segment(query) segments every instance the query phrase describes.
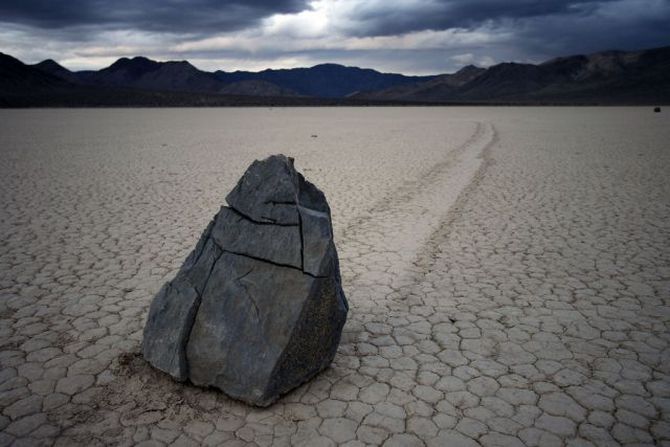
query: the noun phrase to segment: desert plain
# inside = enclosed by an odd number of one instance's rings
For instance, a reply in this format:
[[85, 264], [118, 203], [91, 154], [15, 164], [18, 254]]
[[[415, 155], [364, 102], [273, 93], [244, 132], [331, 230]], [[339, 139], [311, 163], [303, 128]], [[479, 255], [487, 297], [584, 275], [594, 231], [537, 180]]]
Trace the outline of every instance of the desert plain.
[[[670, 446], [670, 121], [667, 110], [654, 114], [652, 108], [491, 107], [140, 109], [0, 110], [0, 445], [303, 446]], [[252, 160], [279, 152], [293, 157], [304, 175], [324, 191], [331, 207], [344, 287], [351, 309], [333, 366], [267, 409], [252, 408], [215, 391], [177, 383], [147, 365], [138, 353], [148, 306], [162, 284], [171, 279], [232, 187]]]

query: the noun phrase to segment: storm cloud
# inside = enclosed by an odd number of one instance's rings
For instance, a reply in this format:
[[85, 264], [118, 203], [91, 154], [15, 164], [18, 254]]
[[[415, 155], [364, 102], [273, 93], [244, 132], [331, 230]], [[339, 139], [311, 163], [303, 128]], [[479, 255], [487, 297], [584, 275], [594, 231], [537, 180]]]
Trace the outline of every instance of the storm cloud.
[[121, 0], [113, 2], [98, 0], [76, 0], [65, 2], [38, 0], [5, 0], [0, 3], [0, 50], [32, 63], [50, 57], [73, 69], [99, 68], [122, 56], [143, 55], [160, 60], [187, 59], [202, 69], [242, 69], [285, 68], [333, 62], [413, 74], [450, 72], [470, 63], [485, 66], [504, 61], [538, 62], [558, 56], [614, 49], [631, 50], [670, 44], [667, 26], [670, 21], [670, 0], [313, 0], [244, 1], [240, 0]]
[[572, 16], [587, 14], [603, 2], [552, 0], [539, 1], [535, 0], [514, 0], [510, 1], [488, 0], [416, 0], [391, 2], [376, 0], [361, 2], [350, 2], [350, 10], [345, 10], [349, 20], [350, 32], [356, 35], [391, 35], [424, 30], [437, 30], [453, 28], [474, 28], [485, 22], [493, 22], [509, 19], [523, 19], [553, 15]]
[[196, 33], [236, 30], [250, 25], [262, 18], [272, 14], [297, 12], [306, 8], [307, 4], [302, 0], [116, 0], [111, 2], [106, 0], [69, 0], [64, 2], [49, 0], [3, 0], [0, 4], [0, 21], [25, 24], [37, 27], [54, 29], [85, 26], [97, 26], [107, 29], [126, 29]]

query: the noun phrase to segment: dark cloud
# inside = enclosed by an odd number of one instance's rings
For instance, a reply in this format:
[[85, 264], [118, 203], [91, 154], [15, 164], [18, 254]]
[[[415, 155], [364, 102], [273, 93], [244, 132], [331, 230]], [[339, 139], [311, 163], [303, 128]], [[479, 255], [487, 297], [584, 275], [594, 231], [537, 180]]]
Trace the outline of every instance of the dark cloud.
[[348, 19], [342, 26], [346, 33], [356, 36], [391, 36], [415, 31], [452, 29], [481, 30], [492, 37], [491, 43], [462, 49], [478, 56], [491, 56], [499, 61], [510, 60], [539, 62], [555, 56], [602, 51], [610, 49], [633, 50], [670, 44], [670, 36], [666, 30], [670, 19], [670, 0], [418, 0], [400, 2], [400, 6], [391, 2], [360, 2], [346, 14]]
[[537, 61], [558, 56], [577, 54], [585, 54], [607, 50], [633, 50], [670, 45], [670, 38], [667, 32], [667, 25], [670, 21], [670, 3], [664, 0], [646, 2], [644, 8], [640, 8], [643, 2], [639, 0], [620, 0], [615, 2], [602, 3], [587, 13], [567, 17], [559, 14], [542, 16], [529, 19], [509, 21], [500, 24], [514, 34], [513, 45], [520, 52]]
[[306, 8], [306, 0], [113, 0], [68, 0], [64, 1], [46, 0], [1, 0], [0, 5], [0, 21], [50, 29], [61, 29], [71, 27], [87, 27], [96, 26], [108, 29], [125, 29], [149, 31], [196, 33], [229, 31], [248, 27], [260, 19], [276, 13], [287, 13], [300, 11]]
[[404, 2], [399, 6], [393, 2], [375, 3], [362, 2], [350, 11], [352, 20], [348, 29], [353, 34], [359, 36], [374, 36], [393, 35], [415, 31], [428, 30], [440, 30], [452, 28], [473, 28], [487, 22], [495, 23], [503, 20], [514, 19], [525, 19], [549, 16], [560, 16], [568, 19], [588, 15], [597, 9], [599, 5], [615, 0], [506, 0], [426, 0], [413, 2]]

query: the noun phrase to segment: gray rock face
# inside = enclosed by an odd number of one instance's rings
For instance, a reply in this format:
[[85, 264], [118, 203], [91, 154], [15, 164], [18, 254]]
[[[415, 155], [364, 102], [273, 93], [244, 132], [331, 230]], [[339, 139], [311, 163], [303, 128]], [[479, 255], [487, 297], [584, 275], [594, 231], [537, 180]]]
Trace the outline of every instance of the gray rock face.
[[152, 365], [180, 381], [189, 380], [197, 385], [217, 387], [232, 397], [259, 406], [269, 405], [281, 395], [308, 380], [331, 363], [338, 346], [348, 307], [341, 285], [337, 253], [334, 245], [330, 212], [324, 194], [305, 179], [293, 166], [293, 159], [278, 155], [253, 163], [227, 197], [228, 207], [223, 207], [209, 225], [173, 280], [163, 287], [152, 302], [144, 332], [143, 355]]

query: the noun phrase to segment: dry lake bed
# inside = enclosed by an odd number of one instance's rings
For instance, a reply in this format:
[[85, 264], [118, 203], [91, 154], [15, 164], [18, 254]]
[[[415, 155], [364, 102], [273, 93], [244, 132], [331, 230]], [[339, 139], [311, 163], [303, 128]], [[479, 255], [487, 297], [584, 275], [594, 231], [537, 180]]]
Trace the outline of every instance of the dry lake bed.
[[[407, 108], [337, 108], [20, 110], [0, 112], [0, 445], [137, 445], [474, 446], [670, 446], [670, 114], [640, 108]], [[170, 280], [250, 161], [276, 153], [294, 156], [297, 168], [325, 192], [331, 206], [345, 289], [351, 308], [333, 367], [264, 410], [248, 407], [214, 391], [177, 383], [146, 365], [138, 353], [149, 302], [165, 280]]]

